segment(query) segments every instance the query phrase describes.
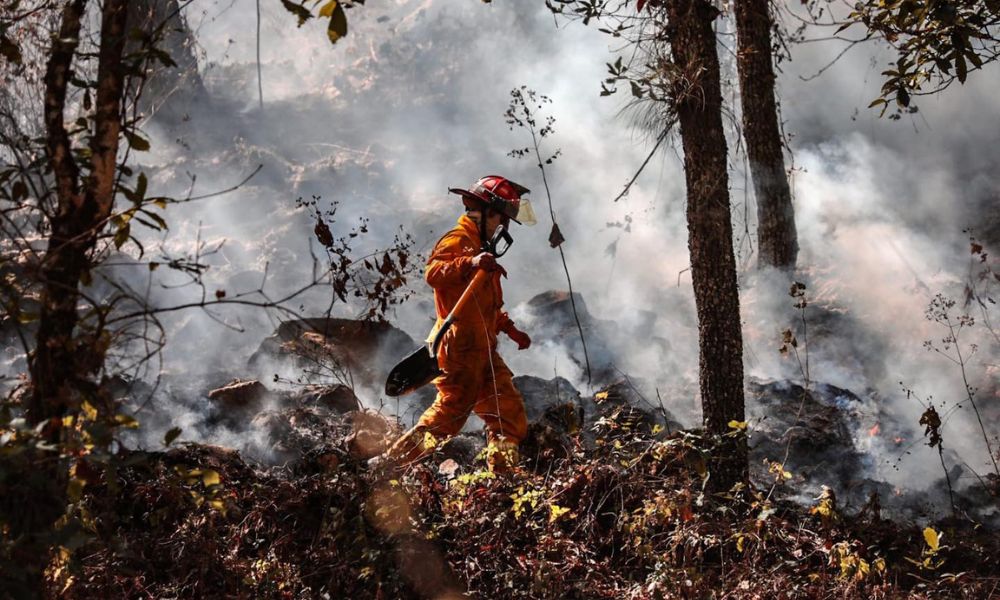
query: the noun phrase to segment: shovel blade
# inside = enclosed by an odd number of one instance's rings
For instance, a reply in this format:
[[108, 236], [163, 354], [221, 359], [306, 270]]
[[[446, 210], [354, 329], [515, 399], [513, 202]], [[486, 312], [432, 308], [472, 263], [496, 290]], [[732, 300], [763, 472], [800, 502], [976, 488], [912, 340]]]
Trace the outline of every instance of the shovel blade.
[[431, 357], [429, 349], [423, 346], [397, 364], [388, 375], [385, 387], [385, 394], [390, 397], [395, 397], [407, 394], [425, 385], [441, 374], [436, 358]]

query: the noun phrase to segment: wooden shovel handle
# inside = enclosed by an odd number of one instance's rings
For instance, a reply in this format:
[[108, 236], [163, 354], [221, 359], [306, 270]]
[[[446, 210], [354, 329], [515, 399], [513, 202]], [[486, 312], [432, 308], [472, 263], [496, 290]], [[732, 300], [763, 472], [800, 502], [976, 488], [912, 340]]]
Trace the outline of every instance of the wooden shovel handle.
[[430, 346], [431, 356], [436, 357], [440, 343], [444, 335], [453, 323], [456, 317], [472, 297], [482, 282], [488, 278], [491, 273], [477, 268], [477, 272], [445, 319], [436, 333]]
[[454, 317], [458, 315], [473, 296], [476, 289], [480, 286], [482, 281], [486, 280], [491, 273], [477, 268], [477, 272], [456, 303], [445, 320], [453, 321]]

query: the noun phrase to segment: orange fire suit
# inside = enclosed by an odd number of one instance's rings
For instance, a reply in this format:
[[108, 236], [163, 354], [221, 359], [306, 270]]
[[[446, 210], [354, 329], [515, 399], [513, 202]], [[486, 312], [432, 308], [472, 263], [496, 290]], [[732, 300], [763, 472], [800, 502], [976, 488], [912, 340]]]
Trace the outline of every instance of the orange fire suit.
[[[443, 338], [438, 353], [438, 364], [443, 374], [434, 380], [438, 390], [434, 403], [423, 413], [416, 426], [397, 441], [390, 452], [403, 462], [415, 461], [433, 450], [433, 440], [441, 441], [458, 433], [473, 410], [485, 422], [492, 447], [506, 454], [505, 461], [516, 460], [516, 446], [527, 434], [527, 420], [522, 396], [512, 383], [513, 374], [496, 351], [498, 332], [507, 330], [514, 324], [502, 309], [503, 301], [499, 270], [481, 283]], [[427, 262], [425, 278], [434, 291], [437, 322], [430, 338], [435, 334], [478, 270], [472, 265], [473, 258], [482, 251], [478, 223], [462, 214], [456, 226], [437, 243]]]

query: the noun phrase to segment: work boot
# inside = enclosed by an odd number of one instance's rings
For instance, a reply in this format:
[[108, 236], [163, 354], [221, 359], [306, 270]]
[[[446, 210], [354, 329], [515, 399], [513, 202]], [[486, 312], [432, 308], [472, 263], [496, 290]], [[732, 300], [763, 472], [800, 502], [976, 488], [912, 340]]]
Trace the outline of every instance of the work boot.
[[518, 443], [503, 436], [492, 437], [484, 451], [489, 471], [495, 474], [500, 474], [509, 473], [516, 469], [519, 461]]

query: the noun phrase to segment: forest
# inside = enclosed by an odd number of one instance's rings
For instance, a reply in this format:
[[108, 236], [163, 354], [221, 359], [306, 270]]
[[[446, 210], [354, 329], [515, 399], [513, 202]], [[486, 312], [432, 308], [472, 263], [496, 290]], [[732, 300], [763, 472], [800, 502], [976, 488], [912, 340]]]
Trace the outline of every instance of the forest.
[[134, 0], [0, 0], [0, 598], [528, 598], [1000, 598], [1000, 155], [999, 2], [992, 0], [518, 0]]

